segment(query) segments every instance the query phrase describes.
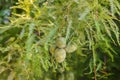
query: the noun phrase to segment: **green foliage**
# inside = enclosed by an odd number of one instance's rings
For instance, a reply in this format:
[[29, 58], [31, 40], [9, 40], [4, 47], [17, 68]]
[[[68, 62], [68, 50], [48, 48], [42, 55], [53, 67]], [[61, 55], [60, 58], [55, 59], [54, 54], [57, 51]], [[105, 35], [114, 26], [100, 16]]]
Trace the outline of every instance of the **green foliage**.
[[[44, 0], [39, 2], [39, 0], [18, 0], [14, 6], [10, 7], [11, 11], [11, 16], [8, 18], [10, 22], [7, 24], [0, 24], [0, 79], [11, 80], [15, 79], [16, 80], [45, 80], [51, 78], [48, 80], [57, 80], [58, 76], [65, 76], [65, 80], [67, 80], [68, 75], [74, 76], [75, 80], [93, 80], [91, 79], [98, 80], [117, 80], [119, 76], [120, 67], [118, 63], [120, 62], [120, 52], [119, 48], [120, 48], [119, 32], [120, 20], [119, 21], [120, 13], [120, 4], [118, 0], [92, 0], [94, 1], [88, 0]], [[65, 37], [66, 39], [67, 45], [73, 43], [77, 44], [77, 49], [75, 52], [68, 54], [64, 62], [61, 63], [57, 63], [52, 55], [50, 54], [49, 49], [51, 45], [55, 44], [55, 40], [60, 36]]]

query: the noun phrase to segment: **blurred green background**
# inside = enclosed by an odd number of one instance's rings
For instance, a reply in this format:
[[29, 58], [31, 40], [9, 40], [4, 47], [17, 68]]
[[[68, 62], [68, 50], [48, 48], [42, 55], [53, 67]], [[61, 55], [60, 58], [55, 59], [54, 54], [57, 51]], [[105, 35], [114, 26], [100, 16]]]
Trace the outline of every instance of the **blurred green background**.
[[[0, 80], [119, 80], [120, 76], [120, 41], [120, 29], [120, 0], [0, 0]], [[51, 46], [55, 46], [55, 50], [60, 48], [58, 47], [56, 40], [60, 37], [66, 38], [62, 42], [65, 43], [65, 47], [63, 48], [65, 51], [65, 58], [63, 62], [59, 63], [56, 59], [55, 53], [53, 48], [53, 55], [50, 51]], [[67, 53], [67, 46], [71, 45], [76, 44], [76, 48], [70, 47]], [[57, 57], [61, 56], [62, 57], [61, 53], [59, 50]], [[73, 48], [73, 52], [69, 53]]]

